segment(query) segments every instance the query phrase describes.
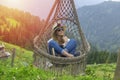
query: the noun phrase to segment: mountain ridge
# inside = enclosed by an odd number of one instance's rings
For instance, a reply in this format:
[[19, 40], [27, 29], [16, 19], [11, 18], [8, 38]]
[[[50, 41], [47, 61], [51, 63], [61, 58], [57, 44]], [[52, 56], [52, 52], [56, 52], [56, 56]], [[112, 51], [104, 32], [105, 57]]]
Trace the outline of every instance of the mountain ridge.
[[108, 1], [104, 1], [104, 2], [99, 4], [90, 6], [86, 6], [82, 7], [77, 10], [78, 12], [79, 19], [82, 27], [89, 42], [96, 46], [101, 50], [115, 51], [120, 47], [119, 42], [120, 44], [120, 10], [119, 12], [120, 6], [120, 2]]

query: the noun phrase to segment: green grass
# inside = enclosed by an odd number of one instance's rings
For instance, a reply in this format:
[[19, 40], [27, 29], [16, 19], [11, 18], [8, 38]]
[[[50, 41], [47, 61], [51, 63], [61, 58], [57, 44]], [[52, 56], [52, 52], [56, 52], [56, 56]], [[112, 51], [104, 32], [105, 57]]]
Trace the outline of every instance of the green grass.
[[[8, 50], [12, 55], [12, 51], [11, 50], [15, 48], [15, 55], [14, 66], [17, 66], [15, 67], [19, 66], [28, 65], [32, 63], [33, 59], [32, 57], [33, 53], [32, 51], [29, 51], [25, 49], [18, 46], [7, 43], [3, 42], [0, 41], [0, 44], [4, 44], [7, 52]], [[9, 64], [11, 61], [11, 55], [10, 58], [7, 60]]]
[[[18, 68], [15, 67], [11, 68], [10, 68], [6, 66], [7, 67], [2, 66], [0, 69], [0, 80], [112, 80], [113, 77], [110, 75], [105, 73], [107, 72], [103, 71], [102, 70], [99, 74], [99, 70], [97, 70], [101, 67], [97, 66], [95, 70], [94, 67], [96, 67], [91, 65], [86, 68], [90, 70], [90, 74], [86, 74], [85, 76], [78, 76], [74, 77], [76, 76], [66, 75], [56, 76], [52, 73], [48, 71], [45, 71], [41, 69], [37, 68], [32, 65], [27, 65], [29, 66], [22, 66]], [[103, 74], [99, 75], [101, 72], [105, 74]], [[106, 70], [108, 66], [109, 68], [109, 65], [107, 65]], [[101, 66], [105, 66], [103, 65], [105, 64], [101, 65]], [[111, 74], [113, 75], [113, 71]], [[115, 64], [110, 64], [113, 65]], [[93, 70], [93, 74], [92, 72]]]
[[[33, 52], [31, 51], [29, 51], [14, 45], [6, 43], [3, 44], [5, 44], [6, 48], [15, 48], [16, 50], [16, 54], [15, 58], [14, 67], [11, 67], [11, 57], [7, 59], [1, 60], [0, 61], [0, 80], [113, 80], [114, 72], [116, 66], [115, 63], [111, 64], [97, 64], [87, 65], [86, 71], [86, 75], [84, 76], [79, 76], [81, 75], [75, 76], [73, 76], [64, 74], [60, 76], [53, 75], [55, 74], [54, 72], [54, 74], [49, 71], [47, 71], [37, 68], [33, 65], [32, 64], [33, 60], [32, 56]], [[0, 42], [1, 43], [2, 43], [4, 42]]]

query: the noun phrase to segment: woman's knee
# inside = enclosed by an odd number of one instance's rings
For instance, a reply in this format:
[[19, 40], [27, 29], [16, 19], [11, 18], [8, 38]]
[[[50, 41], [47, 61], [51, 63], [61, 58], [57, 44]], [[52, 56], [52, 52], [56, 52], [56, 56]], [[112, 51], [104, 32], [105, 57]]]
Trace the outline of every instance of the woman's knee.
[[77, 41], [75, 39], [71, 39], [70, 41], [73, 45], [77, 45]]

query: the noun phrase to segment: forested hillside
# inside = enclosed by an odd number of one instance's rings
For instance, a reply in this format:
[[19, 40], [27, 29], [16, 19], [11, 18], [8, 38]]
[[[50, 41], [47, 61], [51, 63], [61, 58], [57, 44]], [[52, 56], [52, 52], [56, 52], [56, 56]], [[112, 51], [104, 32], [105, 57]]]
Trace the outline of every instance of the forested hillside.
[[120, 9], [119, 11], [120, 7], [120, 2], [106, 1], [100, 4], [89, 6], [85, 6], [81, 8], [78, 9], [79, 19], [82, 27], [90, 43], [95, 46], [100, 50], [106, 50], [113, 51], [117, 51], [120, 46]]
[[22, 11], [15, 9], [9, 8], [2, 6], [0, 6], [0, 40], [14, 44], [18, 45], [22, 47], [30, 49], [32, 46], [32, 42], [34, 37], [38, 34], [40, 30], [43, 26], [44, 24], [44, 20], [39, 20], [41, 19], [37, 16], [34, 16], [27, 12]]
[[[120, 46], [119, 44], [120, 42], [120, 12], [119, 10], [120, 6], [120, 2], [106, 1], [100, 4], [89, 6], [85, 6], [81, 8], [78, 9], [79, 19], [82, 27], [90, 43], [94, 46], [98, 48], [98, 50], [104, 50], [117, 51]], [[35, 36], [36, 35], [38, 34], [40, 30], [43, 26], [45, 21], [40, 19], [38, 16], [34, 16], [27, 12], [22, 11], [15, 9], [9, 8], [2, 6], [0, 6], [0, 40], [15, 44], [22, 46], [20, 47], [30, 48], [32, 45], [32, 41]]]

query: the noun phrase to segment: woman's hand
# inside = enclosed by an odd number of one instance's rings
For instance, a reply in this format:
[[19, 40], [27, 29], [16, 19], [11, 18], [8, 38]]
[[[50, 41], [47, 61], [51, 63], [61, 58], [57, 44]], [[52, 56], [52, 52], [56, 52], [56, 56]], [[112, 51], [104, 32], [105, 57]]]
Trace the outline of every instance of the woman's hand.
[[66, 36], [63, 37], [64, 42], [67, 42], [68, 41], [68, 37]]

